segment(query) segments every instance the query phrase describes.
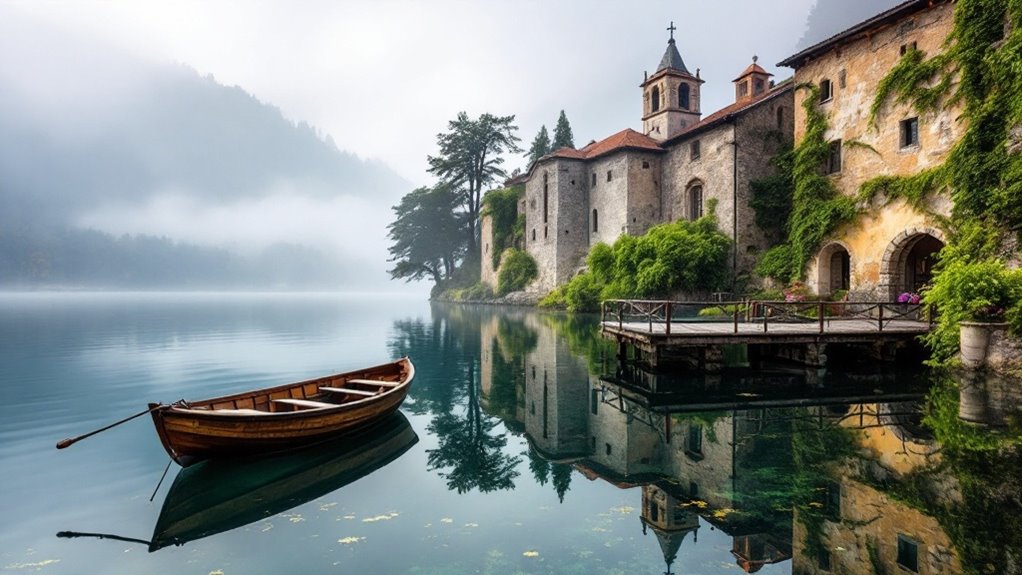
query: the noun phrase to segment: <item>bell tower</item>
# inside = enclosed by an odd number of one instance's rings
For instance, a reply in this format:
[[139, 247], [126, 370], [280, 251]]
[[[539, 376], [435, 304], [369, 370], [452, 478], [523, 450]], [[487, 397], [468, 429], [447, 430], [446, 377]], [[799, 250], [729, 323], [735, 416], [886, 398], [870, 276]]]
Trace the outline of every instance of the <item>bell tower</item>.
[[700, 105], [700, 87], [703, 82], [697, 73], [694, 77], [687, 69], [677, 48], [673, 35], [676, 28], [672, 22], [668, 29], [670, 36], [667, 48], [656, 71], [651, 75], [647, 75], [640, 86], [643, 92], [643, 133], [658, 141], [664, 141], [689, 126], [698, 122], [701, 118]]

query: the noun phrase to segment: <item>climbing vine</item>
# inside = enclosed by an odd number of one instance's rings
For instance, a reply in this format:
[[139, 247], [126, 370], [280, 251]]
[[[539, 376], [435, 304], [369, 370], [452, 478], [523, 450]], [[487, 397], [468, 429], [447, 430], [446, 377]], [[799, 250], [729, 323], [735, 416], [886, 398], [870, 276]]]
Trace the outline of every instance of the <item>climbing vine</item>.
[[521, 187], [513, 187], [509, 188], [499, 189], [488, 191], [483, 199], [483, 216], [491, 216], [492, 236], [493, 245], [490, 253], [493, 267], [497, 268], [500, 264], [500, 258], [505, 250], [515, 246], [524, 234], [524, 215], [519, 215], [517, 210], [519, 197], [521, 192]]
[[806, 120], [806, 128], [803, 138], [793, 150], [790, 164], [792, 193], [792, 209], [786, 223], [787, 241], [767, 251], [757, 267], [757, 273], [787, 282], [802, 279], [806, 264], [824, 240], [841, 224], [852, 220], [856, 214], [855, 199], [840, 194], [832, 181], [821, 169], [830, 155], [831, 143], [824, 138], [828, 126], [826, 117], [819, 107], [819, 88], [812, 84], [803, 84], [797, 87], [808, 92], [802, 104]]
[[[889, 200], [900, 197], [923, 212], [926, 198], [934, 192], [948, 190], [954, 205], [950, 219], [939, 222], [949, 231], [951, 241], [942, 251], [932, 289], [925, 296], [926, 301], [941, 310], [936, 330], [926, 339], [938, 363], [950, 359], [958, 347], [958, 321], [977, 318], [977, 311], [996, 306], [1017, 328], [1020, 305], [1015, 289], [1016, 275], [1005, 268], [1001, 248], [1006, 231], [1022, 229], [1022, 24], [1022, 0], [959, 0], [955, 5], [953, 28], [941, 54], [927, 60], [922, 51], [910, 50], [880, 82], [870, 112], [870, 120], [875, 126], [877, 116], [892, 100], [896, 104], [910, 104], [921, 115], [944, 106], [961, 105], [965, 131], [942, 165], [906, 177], [880, 176], [862, 184], [859, 200], [870, 200], [883, 191]], [[962, 281], [973, 282], [963, 288]]]

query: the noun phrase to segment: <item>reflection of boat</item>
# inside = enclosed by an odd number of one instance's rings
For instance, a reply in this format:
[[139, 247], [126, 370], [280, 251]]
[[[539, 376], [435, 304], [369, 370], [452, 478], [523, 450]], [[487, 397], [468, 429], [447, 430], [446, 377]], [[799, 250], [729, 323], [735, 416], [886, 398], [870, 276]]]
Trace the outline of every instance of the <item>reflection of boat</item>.
[[392, 363], [249, 392], [190, 402], [181, 401], [170, 405], [149, 404], [156, 429], [166, 450], [175, 461], [184, 466], [204, 458], [271, 452], [307, 445], [370, 423], [396, 410], [404, 400], [414, 375], [414, 368], [409, 359], [403, 358]]
[[180, 471], [168, 492], [155, 527], [149, 550], [154, 551], [170, 545], [177, 545], [233, 529], [277, 514], [327, 494], [370, 474], [398, 458], [419, 440], [403, 413], [397, 412], [366, 429], [332, 442], [280, 455], [205, 461]]

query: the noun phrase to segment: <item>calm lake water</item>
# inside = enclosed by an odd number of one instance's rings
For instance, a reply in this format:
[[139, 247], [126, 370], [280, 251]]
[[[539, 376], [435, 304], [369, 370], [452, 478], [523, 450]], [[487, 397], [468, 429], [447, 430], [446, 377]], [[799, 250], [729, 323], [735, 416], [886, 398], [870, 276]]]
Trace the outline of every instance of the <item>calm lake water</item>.
[[[618, 367], [596, 331], [596, 318], [544, 314], [529, 310], [447, 306], [381, 296], [152, 294], [0, 294], [0, 573], [495, 573], [906, 573], [1014, 573], [1022, 569], [1022, 463], [1017, 444], [1019, 392], [998, 381], [962, 382], [948, 376], [857, 367], [827, 372], [743, 367], [740, 349], [730, 354], [736, 366], [718, 375], [657, 376]], [[58, 452], [53, 444], [140, 411], [149, 402], [217, 395], [381, 363], [407, 354], [418, 373], [401, 415], [378, 430], [317, 452], [267, 460], [172, 468], [152, 499], [168, 459], [148, 418], [138, 419]]]

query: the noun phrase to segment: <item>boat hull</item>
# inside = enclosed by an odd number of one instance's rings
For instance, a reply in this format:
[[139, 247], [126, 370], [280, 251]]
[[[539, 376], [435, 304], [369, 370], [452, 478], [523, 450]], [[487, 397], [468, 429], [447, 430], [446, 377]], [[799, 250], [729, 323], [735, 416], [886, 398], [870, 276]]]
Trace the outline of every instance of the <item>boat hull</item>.
[[[325, 441], [365, 427], [396, 411], [406, 397], [414, 372], [410, 361], [403, 359], [392, 364], [246, 393], [166, 406], [152, 412], [153, 421], [162, 443], [170, 456], [184, 467], [204, 459], [238, 456], [285, 451]], [[389, 377], [391, 387], [371, 397], [360, 397], [325, 407], [292, 411], [274, 411], [248, 408], [273, 405], [277, 402], [320, 400], [325, 398], [320, 390], [327, 388], [337, 388], [356, 378], [380, 378]]]

